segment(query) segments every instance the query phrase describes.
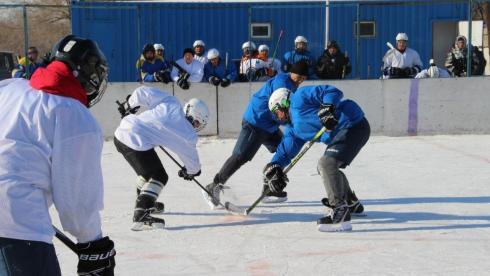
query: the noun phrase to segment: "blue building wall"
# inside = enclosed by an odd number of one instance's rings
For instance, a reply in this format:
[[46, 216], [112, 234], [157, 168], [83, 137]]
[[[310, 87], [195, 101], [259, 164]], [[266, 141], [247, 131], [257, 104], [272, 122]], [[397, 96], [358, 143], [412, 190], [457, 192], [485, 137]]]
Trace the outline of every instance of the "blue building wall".
[[[166, 58], [171, 60], [181, 58], [183, 48], [191, 47], [194, 40], [201, 39], [206, 43], [207, 48], [217, 48], [224, 58], [224, 53], [228, 51], [230, 60], [241, 58], [241, 44], [248, 40], [249, 24], [249, 14], [252, 22], [272, 22], [272, 40], [252, 40], [258, 45], [263, 43], [268, 44], [272, 52], [280, 31], [284, 29], [285, 35], [279, 47], [277, 58], [281, 57], [285, 52], [293, 49], [296, 35], [304, 35], [309, 41], [309, 48], [316, 58], [322, 53], [325, 42], [325, 1], [307, 2], [298, 1], [283, 3], [262, 3], [258, 2], [240, 3], [138, 3], [130, 2], [104, 3], [72, 2], [72, 29], [74, 34], [91, 38], [97, 41], [109, 60], [111, 81], [136, 81], [135, 63], [141, 52], [142, 46], [146, 43], [163, 43], [166, 50]], [[406, 32], [409, 36], [409, 46], [417, 50], [425, 65], [432, 54], [432, 23], [438, 20], [465, 20], [467, 15], [467, 4], [409, 5], [378, 5], [363, 2], [359, 7], [361, 21], [376, 21], [376, 36], [372, 38], [360, 38], [360, 78], [378, 78], [380, 73], [381, 60], [387, 49], [386, 41], [395, 43], [394, 38], [398, 32]], [[329, 12], [329, 37], [338, 41], [342, 48], [347, 51], [353, 65], [353, 71], [348, 78], [356, 78], [356, 38], [353, 32], [353, 25], [356, 19], [357, 7], [356, 3], [332, 3]]]

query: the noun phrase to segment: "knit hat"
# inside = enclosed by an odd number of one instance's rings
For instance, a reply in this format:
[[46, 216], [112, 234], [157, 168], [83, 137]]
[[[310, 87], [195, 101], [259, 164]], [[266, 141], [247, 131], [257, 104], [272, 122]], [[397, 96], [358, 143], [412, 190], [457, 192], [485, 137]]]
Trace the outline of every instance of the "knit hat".
[[293, 73], [304, 76], [308, 76], [308, 65], [306, 61], [304, 60], [300, 60], [293, 65], [290, 71], [292, 73]]
[[192, 53], [190, 54], [194, 55], [194, 50], [191, 48], [185, 48], [183, 52], [183, 56], [187, 53]]

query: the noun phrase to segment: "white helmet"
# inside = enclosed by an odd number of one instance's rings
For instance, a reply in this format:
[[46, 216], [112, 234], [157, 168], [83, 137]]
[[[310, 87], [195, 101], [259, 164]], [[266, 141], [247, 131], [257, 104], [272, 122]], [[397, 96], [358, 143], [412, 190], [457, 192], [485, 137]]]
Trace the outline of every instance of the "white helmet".
[[207, 53], [207, 59], [209, 60], [219, 57], [219, 55], [220, 55], [218, 50], [214, 48], [210, 49]]
[[206, 104], [201, 100], [196, 98], [192, 98], [185, 104], [183, 109], [186, 117], [192, 125], [197, 133], [200, 131], [207, 125], [209, 118], [209, 110]]
[[396, 37], [396, 41], [402, 40], [404, 41], [408, 41], [408, 35], [405, 33], [398, 33]]
[[440, 73], [439, 70], [439, 69], [434, 62], [433, 58], [432, 60], [431, 58], [429, 62], [430, 66], [427, 71], [428, 74], [430, 78], [439, 78]]
[[205, 47], [205, 43], [201, 40], [196, 40], [193, 44], [193, 48], [198, 47], [196, 46], [200, 46]]
[[304, 43], [308, 43], [307, 39], [303, 36], [297, 36], [294, 41], [295, 45], [297, 43], [303, 42]]
[[289, 98], [290, 98], [291, 91], [285, 88], [279, 88], [274, 91], [271, 95], [269, 99], [268, 106], [270, 111], [274, 113], [277, 109], [281, 108], [286, 109], [284, 108], [289, 108], [290, 102]]
[[267, 45], [263, 44], [259, 46], [258, 51], [260, 52], [265, 51], [269, 51], [269, 47]]
[[156, 51], [159, 50], [164, 50], [164, 46], [161, 44], [154, 44], [154, 47]]
[[244, 42], [242, 45], [242, 50], [246, 49], [247, 48], [252, 49], [250, 50], [254, 50], [256, 49], [256, 45], [252, 42], [250, 41], [246, 41], [248, 42]]

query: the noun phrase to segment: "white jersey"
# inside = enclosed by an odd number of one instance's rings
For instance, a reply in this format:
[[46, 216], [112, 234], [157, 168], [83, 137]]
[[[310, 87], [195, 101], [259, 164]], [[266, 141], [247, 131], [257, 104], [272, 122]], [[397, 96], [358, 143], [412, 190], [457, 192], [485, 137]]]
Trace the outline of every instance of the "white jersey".
[[248, 59], [246, 60], [242, 59], [240, 63], [239, 73], [242, 74], [247, 74], [248, 70], [251, 68], [257, 70], [265, 68], [268, 68], [268, 64], [262, 60], [258, 58], [251, 58], [253, 59]]
[[282, 73], [281, 64], [280, 60], [276, 58], [273, 60], [272, 58], [268, 58], [268, 61], [267, 59], [266, 64], [276, 72], [278, 73]]
[[403, 54], [395, 49], [389, 49], [383, 58], [383, 69], [392, 67], [403, 68], [418, 66], [420, 71], [423, 65], [419, 55], [416, 51], [412, 49], [407, 47]]
[[161, 145], [176, 153], [183, 162], [188, 172], [191, 174], [197, 173], [201, 168], [199, 158], [196, 147], [198, 139], [197, 134], [192, 126], [185, 116], [183, 109], [178, 99], [157, 88], [142, 86], [134, 91], [129, 99], [129, 106], [134, 107], [139, 106], [149, 109], [137, 115], [131, 114], [123, 118], [119, 126], [115, 132], [115, 137], [125, 145], [137, 151], [145, 151]]
[[[187, 64], [184, 60], [183, 58], [176, 61], [176, 63], [186, 71], [190, 76], [188, 80], [190, 82], [201, 82], [204, 74], [204, 66], [205, 65], [195, 59], [194, 58], [191, 64]], [[179, 78], [179, 73], [178, 69], [174, 66], [171, 73], [171, 77], [174, 82], [176, 82]]]
[[200, 62], [204, 65], [208, 62], [207, 55], [207, 53], [204, 53], [202, 56], [194, 55], [194, 59]]
[[101, 155], [103, 140], [101, 129], [86, 107], [77, 100], [70, 98], [45, 93], [32, 88], [26, 79], [10, 79], [0, 82], [0, 232], [0, 236], [15, 239], [41, 241], [51, 244], [54, 233], [48, 208], [54, 203], [64, 230], [76, 237], [79, 242], [88, 242], [102, 237], [100, 211], [103, 207], [103, 183], [101, 165]]

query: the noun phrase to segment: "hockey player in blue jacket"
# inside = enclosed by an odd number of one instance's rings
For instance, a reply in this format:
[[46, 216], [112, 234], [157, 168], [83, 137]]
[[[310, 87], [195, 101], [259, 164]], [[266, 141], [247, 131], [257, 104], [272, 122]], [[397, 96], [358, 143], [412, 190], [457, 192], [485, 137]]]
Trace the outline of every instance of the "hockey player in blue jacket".
[[[272, 93], [279, 89], [285, 89], [294, 92], [301, 83], [305, 80], [307, 72], [307, 64], [304, 62], [299, 62], [293, 66], [290, 73], [282, 73], [277, 75], [265, 83], [259, 91], [254, 94], [243, 116], [242, 127], [232, 154], [226, 161], [220, 170], [216, 175], [212, 183], [206, 186], [206, 189], [212, 193], [214, 198], [218, 199], [226, 181], [244, 164], [252, 159], [262, 144], [272, 153], [275, 152], [282, 138], [282, 134], [279, 128], [280, 122], [274, 118], [268, 108], [269, 99]], [[287, 200], [287, 193], [283, 191], [276, 193], [269, 193], [266, 201], [272, 202], [274, 201], [278, 202]], [[212, 208], [217, 206], [218, 202], [210, 198], [207, 194], [203, 193], [204, 197]]]
[[139, 74], [138, 81], [143, 82], [162, 82], [167, 83], [171, 81], [170, 75], [171, 69], [169, 62], [165, 61], [163, 57], [159, 55], [157, 55], [154, 46], [150, 44], [146, 44], [143, 49], [141, 57], [137, 60], [136, 65]]
[[274, 192], [281, 192], [287, 184], [287, 178], [283, 170], [300, 150], [304, 144], [312, 139], [323, 126], [327, 130], [318, 141], [326, 144], [327, 148], [318, 163], [318, 170], [322, 178], [328, 197], [322, 200], [323, 204], [329, 208], [327, 215], [318, 220], [318, 230], [323, 231], [348, 231], [352, 229], [350, 222], [350, 214], [362, 214], [363, 207], [351, 189], [345, 175], [340, 169], [345, 169], [352, 161], [366, 143], [370, 135], [370, 127], [360, 107], [353, 100], [342, 100], [343, 93], [335, 87], [327, 85], [304, 86], [291, 95], [286, 91], [277, 91], [270, 96], [269, 107], [276, 117], [285, 120], [289, 120], [290, 124], [286, 127], [283, 138], [272, 160], [264, 169], [264, 178], [270, 190]]
[[301, 36], [297, 36], [294, 41], [295, 45], [295, 49], [284, 54], [282, 62], [283, 68], [282, 68], [284, 72], [290, 72], [290, 70], [295, 63], [301, 60], [307, 61], [308, 66], [308, 79], [316, 79], [315, 72], [315, 60], [310, 51], [307, 50], [307, 44], [308, 42], [305, 37]]
[[220, 54], [218, 50], [213, 48], [207, 52], [207, 62], [204, 67], [204, 73], [203, 82], [208, 82], [211, 84], [216, 86], [221, 85], [222, 87], [226, 87], [236, 80], [237, 76], [237, 71], [232, 61], [228, 65], [226, 61], [222, 61]]

